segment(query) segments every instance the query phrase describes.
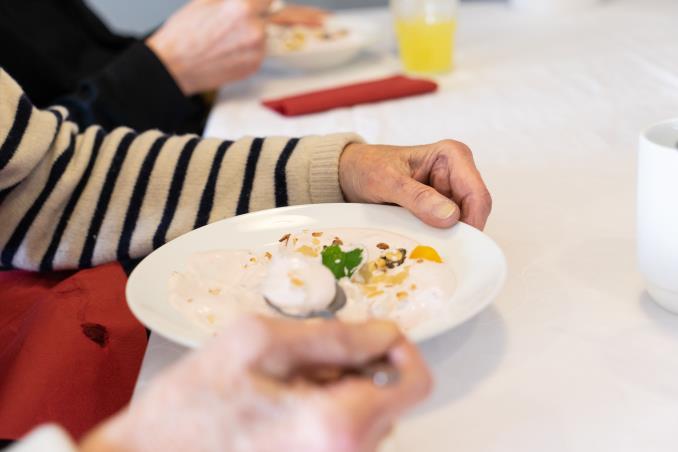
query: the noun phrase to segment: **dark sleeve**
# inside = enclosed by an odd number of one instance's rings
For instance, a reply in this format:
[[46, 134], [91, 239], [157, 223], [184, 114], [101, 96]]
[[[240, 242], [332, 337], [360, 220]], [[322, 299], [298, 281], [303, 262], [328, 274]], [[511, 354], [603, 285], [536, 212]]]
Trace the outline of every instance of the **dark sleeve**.
[[69, 110], [70, 118], [83, 128], [96, 124], [109, 130], [121, 126], [127, 126], [139, 130], [159, 129], [168, 133], [201, 133], [203, 128], [208, 110], [208, 106], [200, 96], [186, 97], [156, 55], [143, 42], [137, 41], [94, 76], [81, 81], [77, 91], [58, 98], [56, 102]]

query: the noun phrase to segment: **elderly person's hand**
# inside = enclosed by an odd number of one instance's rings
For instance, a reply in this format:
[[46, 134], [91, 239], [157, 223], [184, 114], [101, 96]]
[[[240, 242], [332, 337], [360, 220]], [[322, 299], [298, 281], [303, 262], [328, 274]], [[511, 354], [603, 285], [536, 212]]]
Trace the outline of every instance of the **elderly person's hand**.
[[263, 15], [270, 2], [266, 1], [231, 0], [192, 0], [170, 17], [163, 26], [147, 39], [146, 43], [164, 64], [184, 94], [190, 95], [215, 89], [226, 83], [245, 78], [255, 72], [260, 66], [263, 60], [265, 51], [265, 36]]
[[426, 223], [436, 227], [449, 227], [460, 220], [482, 230], [491, 211], [491, 197], [475, 165], [470, 149], [462, 143], [450, 140], [446, 140], [428, 145], [406, 147], [354, 144], [349, 145], [343, 152], [340, 160], [339, 177], [342, 190], [347, 202], [392, 203], [405, 207]]
[[[391, 323], [376, 321], [353, 325], [332, 321], [314, 321], [304, 322], [245, 317], [234, 324], [205, 348], [190, 355], [154, 381], [146, 393], [127, 410], [102, 426], [84, 440], [82, 450], [89, 451], [276, 451], [352, 452], [374, 450], [400, 414], [428, 394], [431, 384], [430, 376], [418, 352]], [[349, 376], [322, 382], [309, 376], [329, 369], [352, 369], [378, 359], [386, 359], [399, 371], [399, 378], [390, 385], [378, 386], [366, 377]]]

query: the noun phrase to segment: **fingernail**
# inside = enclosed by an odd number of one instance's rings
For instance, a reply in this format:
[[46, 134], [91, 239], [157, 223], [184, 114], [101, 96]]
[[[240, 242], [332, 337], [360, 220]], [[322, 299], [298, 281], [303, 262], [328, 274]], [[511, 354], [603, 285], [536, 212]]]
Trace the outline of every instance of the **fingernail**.
[[432, 213], [436, 218], [443, 220], [449, 219], [456, 211], [456, 207], [453, 203], [449, 202], [443, 202], [445, 203], [440, 203], [435, 206]]

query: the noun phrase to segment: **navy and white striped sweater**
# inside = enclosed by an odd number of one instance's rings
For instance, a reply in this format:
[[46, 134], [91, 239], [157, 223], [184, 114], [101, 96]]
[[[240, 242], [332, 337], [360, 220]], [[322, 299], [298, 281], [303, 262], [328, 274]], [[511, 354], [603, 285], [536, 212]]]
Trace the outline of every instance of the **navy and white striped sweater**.
[[68, 121], [66, 110], [57, 106], [45, 111], [36, 109], [12, 78], [0, 68], [0, 267], [45, 270], [87, 267], [111, 261], [144, 256], [160, 245], [192, 229], [225, 217], [277, 206], [342, 201], [338, 178], [338, 158], [346, 144], [361, 139], [351, 133], [290, 139], [281, 137], [245, 138], [232, 142], [191, 136], [167, 136], [156, 130], [139, 133], [125, 127], [108, 132], [96, 126], [80, 132], [75, 124]]

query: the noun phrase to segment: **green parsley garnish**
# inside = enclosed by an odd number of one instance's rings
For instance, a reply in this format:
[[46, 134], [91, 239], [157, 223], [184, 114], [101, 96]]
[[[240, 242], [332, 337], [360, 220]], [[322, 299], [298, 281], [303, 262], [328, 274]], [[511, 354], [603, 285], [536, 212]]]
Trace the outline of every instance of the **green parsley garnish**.
[[362, 262], [362, 256], [363, 250], [359, 248], [346, 252], [342, 251], [339, 245], [335, 244], [324, 248], [321, 254], [323, 265], [329, 269], [334, 275], [337, 280], [346, 277], [350, 278]]

